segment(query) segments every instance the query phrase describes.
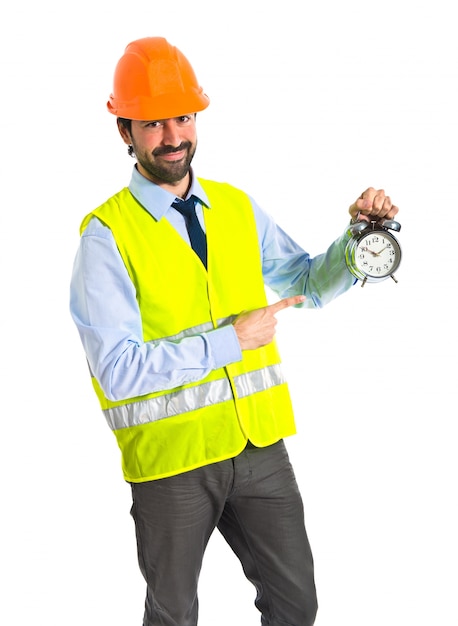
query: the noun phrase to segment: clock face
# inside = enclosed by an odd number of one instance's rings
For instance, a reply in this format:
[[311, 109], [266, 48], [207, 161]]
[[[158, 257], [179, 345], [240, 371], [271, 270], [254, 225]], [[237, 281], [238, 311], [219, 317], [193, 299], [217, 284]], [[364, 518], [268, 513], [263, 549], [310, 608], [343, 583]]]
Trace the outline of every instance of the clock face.
[[354, 262], [358, 270], [368, 277], [377, 279], [387, 277], [393, 273], [399, 265], [401, 256], [400, 247], [396, 239], [386, 232], [382, 231], [371, 231], [360, 238], [354, 251]]

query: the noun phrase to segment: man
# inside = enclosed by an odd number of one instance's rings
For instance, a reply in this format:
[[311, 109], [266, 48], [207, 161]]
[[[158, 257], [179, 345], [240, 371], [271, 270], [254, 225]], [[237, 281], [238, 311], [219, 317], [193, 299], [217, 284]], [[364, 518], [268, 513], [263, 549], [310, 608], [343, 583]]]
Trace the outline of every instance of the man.
[[[304, 525], [303, 506], [283, 439], [295, 433], [293, 413], [274, 338], [277, 312], [289, 306], [321, 307], [349, 289], [355, 281], [345, 265], [346, 232], [331, 245], [326, 253], [312, 258], [282, 231], [251, 197], [229, 185], [198, 178], [190, 166], [196, 149], [196, 115], [210, 104], [185, 56], [163, 38], [143, 38], [128, 45], [115, 70], [113, 92], [106, 106], [117, 118], [119, 133], [136, 160], [130, 184], [84, 218], [71, 286], [71, 311], [86, 353], [96, 394], [121, 450], [124, 479], [131, 484], [139, 563], [147, 584], [144, 626], [196, 625], [198, 616], [197, 584], [205, 548], [214, 528], [218, 528], [239, 558], [246, 576], [256, 586], [256, 603], [264, 625], [310, 626], [314, 623], [317, 609], [312, 556]], [[393, 218], [398, 210], [383, 191], [368, 188], [348, 210], [352, 219]], [[266, 303], [265, 284], [279, 294], [280, 300], [271, 306]]]

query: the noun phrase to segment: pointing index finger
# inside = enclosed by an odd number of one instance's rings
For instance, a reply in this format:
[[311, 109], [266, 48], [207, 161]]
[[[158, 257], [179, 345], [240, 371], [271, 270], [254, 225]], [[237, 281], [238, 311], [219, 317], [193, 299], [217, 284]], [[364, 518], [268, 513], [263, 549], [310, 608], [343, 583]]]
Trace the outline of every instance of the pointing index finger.
[[297, 296], [292, 296], [281, 300], [273, 304], [268, 307], [274, 314], [281, 310], [304, 302], [306, 298], [302, 294]]

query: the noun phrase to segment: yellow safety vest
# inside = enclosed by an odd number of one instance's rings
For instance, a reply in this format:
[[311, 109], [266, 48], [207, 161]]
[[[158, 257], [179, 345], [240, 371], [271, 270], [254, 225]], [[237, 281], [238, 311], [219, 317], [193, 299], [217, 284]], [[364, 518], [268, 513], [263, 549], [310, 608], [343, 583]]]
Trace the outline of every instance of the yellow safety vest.
[[[204, 210], [208, 252], [208, 272], [191, 248], [165, 219], [155, 220], [126, 187], [86, 217], [81, 225], [81, 233], [94, 215], [110, 228], [135, 288], [142, 318], [144, 341], [176, 340], [228, 324], [241, 312], [267, 305], [256, 225], [250, 200], [246, 194], [230, 185], [198, 179], [208, 196], [211, 207]], [[241, 361], [213, 371], [201, 381], [172, 389], [114, 402], [107, 399], [95, 378], [93, 384], [105, 415], [121, 449], [124, 478], [130, 482], [140, 482], [167, 477], [235, 456], [243, 450], [249, 438], [256, 446], [267, 446], [296, 432], [289, 391], [282, 375], [277, 345], [273, 342], [264, 347], [244, 352]]]

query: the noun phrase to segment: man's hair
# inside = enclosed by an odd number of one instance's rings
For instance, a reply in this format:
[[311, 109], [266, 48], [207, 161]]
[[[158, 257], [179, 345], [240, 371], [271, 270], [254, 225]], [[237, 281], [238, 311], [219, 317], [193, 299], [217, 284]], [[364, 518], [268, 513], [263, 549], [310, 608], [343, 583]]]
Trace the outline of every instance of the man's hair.
[[131, 124], [132, 120], [130, 119], [129, 119], [118, 117], [117, 119], [119, 123], [121, 123], [130, 133], [131, 129]]

